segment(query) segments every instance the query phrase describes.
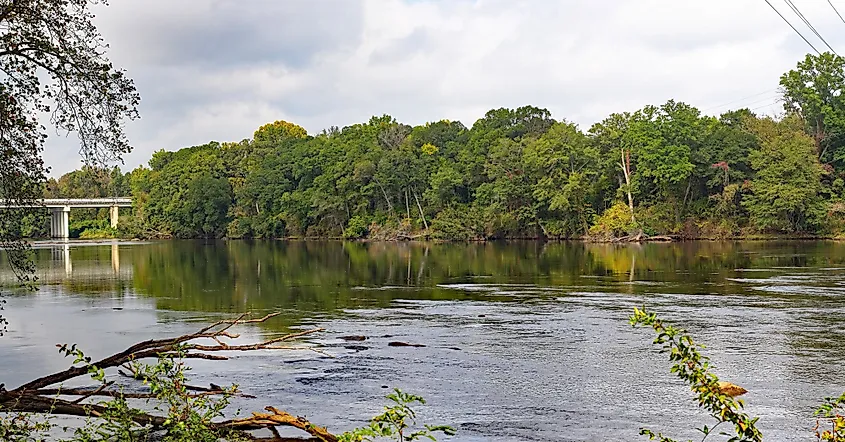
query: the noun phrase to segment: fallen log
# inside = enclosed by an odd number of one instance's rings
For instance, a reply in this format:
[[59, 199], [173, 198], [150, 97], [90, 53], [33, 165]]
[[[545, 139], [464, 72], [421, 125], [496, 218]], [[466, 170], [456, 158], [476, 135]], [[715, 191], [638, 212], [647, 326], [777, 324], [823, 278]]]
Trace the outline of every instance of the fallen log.
[[640, 231], [635, 234], [612, 238], [601, 240], [603, 239], [594, 240], [594, 242], [626, 243], [660, 242], [672, 242], [680, 240], [679, 236], [669, 235], [660, 235], [650, 236], [641, 231]]
[[[218, 321], [193, 333], [166, 339], [147, 340], [133, 345], [122, 351], [96, 361], [82, 355], [74, 346], [56, 345], [67, 356], [76, 356], [76, 364], [65, 370], [35, 379], [8, 391], [0, 383], [0, 413], [29, 413], [99, 418], [108, 412], [107, 406], [85, 402], [93, 398], [104, 397], [127, 399], [157, 399], [157, 393], [150, 388], [150, 377], [139, 369], [139, 361], [154, 358], [228, 360], [221, 352], [242, 352], [262, 350], [304, 350], [322, 353], [319, 349], [306, 346], [290, 346], [289, 342], [301, 337], [322, 331], [317, 328], [249, 344], [233, 345], [224, 340], [240, 337], [229, 330], [236, 325], [262, 323], [280, 313], [273, 313], [257, 319], [247, 319], [248, 313], [234, 319]], [[266, 413], [253, 413], [252, 417], [246, 418], [206, 422], [208, 428], [231, 431], [251, 440], [311, 441], [336, 442], [337, 438], [325, 428], [313, 424], [306, 419], [272, 407], [265, 407]], [[184, 385], [180, 383], [178, 387], [194, 393], [184, 393], [184, 399], [218, 395], [251, 397], [233, 388], [228, 389], [212, 384], [208, 387]], [[163, 429], [170, 423], [170, 417], [138, 411], [130, 418], [139, 426], [154, 430]], [[114, 369], [123, 375], [143, 383], [144, 392], [125, 392], [113, 381], [107, 381], [104, 374], [106, 369]], [[102, 382], [98, 387], [76, 388], [62, 388], [61, 383], [91, 377]], [[308, 433], [310, 437], [300, 438], [282, 438], [275, 428], [284, 426], [293, 427]], [[275, 435], [272, 439], [260, 439], [252, 436], [249, 431], [268, 429]]]

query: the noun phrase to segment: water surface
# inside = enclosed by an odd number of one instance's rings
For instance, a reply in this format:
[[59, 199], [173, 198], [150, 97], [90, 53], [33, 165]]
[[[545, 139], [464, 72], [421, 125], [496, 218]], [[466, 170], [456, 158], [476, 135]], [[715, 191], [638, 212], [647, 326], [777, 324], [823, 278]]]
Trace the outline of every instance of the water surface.
[[[240, 400], [236, 406], [255, 411], [271, 403], [341, 432], [379, 412], [389, 386], [426, 396], [430, 404], [420, 410], [425, 421], [451, 424], [459, 430], [456, 441], [575, 441], [636, 440], [639, 427], [647, 426], [678, 438], [695, 438], [693, 427], [711, 423], [693, 404], [689, 390], [668, 374], [668, 362], [652, 345], [649, 330], [633, 329], [626, 323], [632, 307], [644, 305], [690, 330], [706, 347], [721, 377], [746, 387], [748, 412], [758, 417], [767, 440], [788, 441], [812, 440], [812, 412], [821, 398], [845, 392], [845, 244], [830, 242], [707, 242], [616, 246], [574, 243], [421, 244], [314, 242], [172, 242], [47, 246], [37, 249], [39, 292], [19, 292], [8, 298], [9, 333], [0, 340], [0, 381], [10, 386], [67, 366], [55, 351], [55, 343], [77, 343], [94, 357], [117, 351], [141, 339], [184, 333], [210, 321], [241, 312], [284, 312], [268, 323], [239, 330], [255, 340], [318, 325], [328, 331], [311, 339], [334, 358], [310, 352], [260, 352], [221, 363], [197, 362], [193, 374], [203, 382], [236, 383], [260, 400]], [[390, 347], [390, 341], [405, 341], [426, 347]], [[347, 335], [366, 335], [362, 343], [343, 340]], [[0, 277], [9, 284], [11, 276], [6, 270]]]

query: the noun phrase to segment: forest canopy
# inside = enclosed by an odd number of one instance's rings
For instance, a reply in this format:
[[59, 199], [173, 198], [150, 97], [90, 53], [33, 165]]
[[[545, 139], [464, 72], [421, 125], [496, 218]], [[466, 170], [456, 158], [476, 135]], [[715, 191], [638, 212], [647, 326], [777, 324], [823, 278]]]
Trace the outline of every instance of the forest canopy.
[[[447, 119], [411, 127], [387, 115], [342, 128], [333, 127], [313, 136], [294, 123], [279, 120], [260, 126], [251, 138], [236, 142], [213, 142], [172, 152], [156, 151], [147, 165], [129, 172], [84, 168], [46, 183], [47, 197], [131, 195], [135, 206], [122, 222], [123, 234], [139, 236], [262, 238], [292, 237], [411, 238], [422, 235], [445, 239], [614, 237], [639, 231], [649, 235], [666, 234], [689, 238], [746, 236], [759, 234], [839, 236], [845, 229], [845, 60], [835, 54], [808, 55], [780, 80], [785, 112], [780, 117], [756, 116], [749, 108], [726, 112], [718, 117], [705, 115], [697, 107], [673, 100], [630, 112], [615, 113], [585, 130], [564, 119], [556, 120], [548, 110], [531, 106], [492, 109], [470, 127]], [[36, 223], [31, 234], [46, 233], [43, 226]], [[96, 212], [82, 213], [81, 217], [97, 218]]]

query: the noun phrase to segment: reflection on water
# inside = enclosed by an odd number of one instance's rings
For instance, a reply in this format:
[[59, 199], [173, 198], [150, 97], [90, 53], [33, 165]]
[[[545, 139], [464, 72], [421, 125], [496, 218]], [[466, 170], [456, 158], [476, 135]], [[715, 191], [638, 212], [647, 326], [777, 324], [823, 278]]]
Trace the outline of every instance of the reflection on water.
[[[330, 330], [319, 339], [336, 358], [307, 355], [250, 355], [211, 369], [198, 362], [197, 373], [220, 381], [237, 382], [276, 403], [289, 404], [316, 421], [344, 429], [377, 412], [384, 385], [403, 387], [432, 399], [432, 418], [459, 426], [461, 441], [574, 440], [631, 440], [643, 424], [663, 428], [688, 428], [706, 422], [692, 404], [688, 391], [666, 373], [667, 363], [651, 347], [649, 333], [627, 327], [626, 318], [633, 306], [644, 304], [691, 330], [707, 347], [721, 375], [747, 388], [750, 412], [759, 416], [769, 440], [804, 440], [810, 436], [812, 408], [820, 398], [845, 391], [841, 362], [845, 357], [845, 244], [826, 242], [709, 242], [633, 245], [528, 242], [471, 244], [296, 242], [171, 242], [138, 245], [117, 243], [82, 247], [59, 246], [36, 249], [41, 291], [12, 297], [7, 313], [13, 323], [9, 336], [0, 339], [0, 382], [14, 383], [56, 365], [52, 343], [73, 341], [100, 355], [141, 339], [189, 329], [193, 322], [235, 312], [281, 310], [284, 314], [253, 332], [268, 334], [317, 324]], [[420, 348], [389, 348], [391, 339], [427, 345]], [[367, 335], [370, 339], [353, 345], [338, 338], [346, 334]], [[241, 404], [251, 409], [263, 408], [264, 402]], [[11, 284], [11, 274], [0, 272], [0, 279]], [[695, 437], [679, 431], [672, 436]]]
[[[33, 247], [36, 257], [37, 269], [36, 274], [39, 284], [46, 285], [66, 284], [70, 292], [76, 294], [109, 294], [113, 292], [117, 281], [131, 281], [134, 268], [130, 265], [121, 266], [120, 261], [121, 248], [126, 248], [130, 243], [122, 243], [117, 241], [90, 243], [65, 241], [61, 242], [35, 243]], [[5, 255], [0, 255], [0, 263], [4, 267], [0, 272], [0, 286], [13, 288], [18, 280], [5, 260]]]

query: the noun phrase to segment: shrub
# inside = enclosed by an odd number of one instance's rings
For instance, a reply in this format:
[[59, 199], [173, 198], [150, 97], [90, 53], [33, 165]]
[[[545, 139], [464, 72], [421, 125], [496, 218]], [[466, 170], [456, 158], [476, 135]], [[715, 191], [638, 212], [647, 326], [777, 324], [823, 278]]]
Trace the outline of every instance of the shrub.
[[617, 202], [596, 219], [589, 232], [591, 236], [602, 237], [606, 238], [626, 235], [632, 233], [638, 226], [632, 222], [630, 209], [627, 205], [621, 202]]
[[115, 238], [119, 236], [118, 230], [110, 227], [95, 229], [87, 229], [83, 231], [79, 236], [80, 239], [104, 239]]
[[483, 212], [474, 206], [463, 205], [459, 205], [446, 208], [437, 214], [431, 224], [432, 235], [435, 239], [468, 241], [471, 240], [486, 239]]
[[[675, 209], [673, 205], [669, 203], [657, 203], [647, 207], [640, 207], [636, 209], [636, 219], [640, 227], [646, 235], [666, 234], [677, 233], [680, 228], [675, 218]], [[627, 220], [630, 222], [630, 215]]]
[[80, 238], [86, 230], [101, 230], [110, 228], [109, 221], [104, 219], [87, 219], [85, 220], [77, 220], [69, 223], [69, 235], [73, 238]]
[[343, 234], [343, 239], [358, 239], [365, 238], [369, 232], [367, 219], [359, 215], [356, 215], [349, 219], [349, 220]]

